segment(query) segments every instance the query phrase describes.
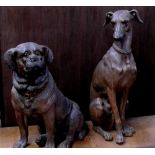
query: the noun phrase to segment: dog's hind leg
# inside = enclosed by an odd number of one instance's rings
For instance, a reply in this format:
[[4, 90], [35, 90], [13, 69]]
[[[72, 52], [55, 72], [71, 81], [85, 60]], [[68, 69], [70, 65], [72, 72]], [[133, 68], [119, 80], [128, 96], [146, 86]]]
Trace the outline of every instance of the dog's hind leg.
[[19, 127], [20, 133], [20, 139], [15, 143], [13, 147], [16, 148], [23, 148], [27, 146], [28, 140], [28, 132], [27, 117], [25, 115], [20, 112], [16, 110], [15, 109], [15, 114], [17, 122]]
[[112, 134], [104, 130], [99, 126], [94, 126], [93, 129], [98, 133], [107, 141], [112, 141], [113, 139]]
[[[66, 137], [64, 141], [60, 143], [58, 147], [63, 148], [67, 148], [71, 147], [74, 141], [76, 136], [75, 137], [76, 133], [77, 133], [81, 130], [83, 125], [84, 119], [81, 112], [79, 111], [79, 107], [75, 104], [73, 104], [73, 107], [71, 112], [70, 115], [69, 114], [67, 121], [69, 122], [65, 122], [69, 124], [67, 133]], [[82, 136], [84, 136], [85, 135], [81, 135], [81, 136], [81, 138], [83, 138]]]
[[125, 119], [125, 115], [126, 109], [128, 102], [128, 93], [129, 91], [127, 87], [123, 92], [122, 98], [121, 99], [120, 112], [120, 116], [122, 121], [123, 129], [123, 135], [127, 137], [129, 137], [133, 136], [133, 135], [135, 132], [134, 128], [129, 126], [126, 122]]
[[58, 145], [58, 148], [70, 148], [72, 146], [75, 136], [75, 131], [74, 127], [70, 127], [65, 139], [65, 140]]
[[[108, 100], [106, 100], [102, 98], [98, 97], [94, 99], [93, 99], [90, 104], [89, 108], [91, 119], [93, 123], [94, 127], [92, 128], [103, 137], [106, 141], [110, 141], [113, 140], [112, 134], [104, 130], [109, 129], [111, 129], [113, 125], [112, 113], [110, 111], [110, 106], [107, 101]], [[103, 128], [101, 127], [102, 125], [103, 127]]]
[[78, 135], [77, 135], [79, 140], [83, 140], [89, 131], [89, 129], [85, 121], [84, 124], [82, 128], [78, 133]]

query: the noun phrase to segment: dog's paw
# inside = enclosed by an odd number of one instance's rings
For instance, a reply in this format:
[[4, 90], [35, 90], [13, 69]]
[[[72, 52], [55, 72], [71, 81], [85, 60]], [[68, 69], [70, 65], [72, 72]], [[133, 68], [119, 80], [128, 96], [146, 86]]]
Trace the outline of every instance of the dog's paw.
[[94, 126], [94, 130], [98, 133], [107, 141], [112, 141], [113, 139], [113, 138], [112, 134], [104, 130], [99, 126]]
[[17, 141], [13, 146], [13, 148], [23, 148], [27, 146], [27, 140], [23, 139], [21, 139]]
[[135, 129], [134, 128], [127, 125], [123, 127], [123, 135], [127, 137], [129, 137], [133, 136], [134, 132], [135, 134]]
[[46, 148], [55, 148], [55, 143], [52, 141], [47, 141], [45, 147]]
[[89, 129], [87, 125], [85, 125], [82, 130], [78, 133], [78, 138], [79, 140], [83, 140], [85, 138], [89, 131]]
[[117, 144], [123, 144], [125, 142], [124, 137], [122, 133], [117, 133], [115, 140]]
[[71, 142], [67, 140], [65, 140], [59, 144], [58, 147], [59, 148], [70, 148], [71, 146]]
[[36, 138], [35, 143], [40, 147], [44, 147], [46, 143], [47, 139], [47, 138], [46, 134], [41, 134], [43, 135], [40, 135]]
[[104, 131], [103, 136], [106, 141], [112, 141], [113, 139], [113, 137], [111, 133]]

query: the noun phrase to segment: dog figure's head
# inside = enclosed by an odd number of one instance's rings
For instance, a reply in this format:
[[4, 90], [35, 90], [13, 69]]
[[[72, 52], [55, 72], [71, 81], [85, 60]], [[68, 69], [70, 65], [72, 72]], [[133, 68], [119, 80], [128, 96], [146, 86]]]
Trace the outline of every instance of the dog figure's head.
[[111, 23], [113, 27], [113, 38], [117, 40], [118, 40], [122, 39], [125, 35], [126, 33], [130, 31], [132, 27], [132, 22], [131, 22], [134, 18], [137, 22], [142, 23], [143, 23], [142, 19], [141, 19], [137, 10], [135, 9], [134, 9], [130, 11], [126, 10], [119, 10], [114, 12], [110, 12], [106, 13], [106, 19], [104, 25], [109, 24], [107, 23]]
[[20, 76], [33, 75], [37, 74], [45, 70], [46, 65], [52, 62], [53, 60], [53, 54], [50, 48], [46, 47], [47, 46], [37, 44], [32, 42], [28, 42], [20, 44], [17, 47], [13, 48], [10, 49], [5, 52], [4, 57], [5, 60], [8, 65], [13, 71], [17, 72]]

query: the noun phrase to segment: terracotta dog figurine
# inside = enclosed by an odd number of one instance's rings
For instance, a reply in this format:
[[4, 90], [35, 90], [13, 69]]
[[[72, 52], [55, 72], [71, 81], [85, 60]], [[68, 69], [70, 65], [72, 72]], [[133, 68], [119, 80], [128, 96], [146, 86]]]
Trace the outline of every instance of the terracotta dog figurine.
[[137, 69], [132, 52], [131, 48], [132, 36], [132, 29], [133, 19], [141, 23], [144, 23], [141, 19], [137, 10], [134, 9], [130, 11], [126, 10], [119, 10], [115, 12], [108, 12], [106, 15], [106, 19], [105, 24], [111, 23], [113, 27], [113, 37], [114, 41], [112, 45], [100, 61], [97, 66], [94, 72], [92, 79], [90, 91], [90, 101], [91, 99], [90, 108], [90, 115], [93, 122], [95, 131], [102, 135], [106, 140], [112, 140], [113, 138], [111, 134], [105, 130], [111, 130], [115, 121], [116, 135], [115, 140], [117, 144], [123, 144], [125, 140], [124, 141], [124, 136], [132, 136], [135, 131], [132, 127], [130, 127], [126, 124], [125, 119], [126, 106], [128, 102], [128, 96], [129, 90], [136, 78]]
[[[53, 61], [53, 53], [51, 49], [46, 46], [37, 44], [32, 42], [26, 42], [28, 43], [23, 43], [14, 48], [9, 49], [4, 56], [5, 60], [10, 67], [13, 71], [13, 86], [11, 92], [11, 99], [13, 107], [15, 111], [16, 119], [19, 126], [20, 132], [20, 138], [14, 146], [15, 147], [19, 147], [21, 148], [26, 146], [28, 142], [28, 131], [27, 116], [40, 115], [42, 116], [45, 126], [46, 132], [46, 136], [45, 147], [55, 147], [55, 141], [58, 137], [55, 137], [55, 132], [60, 131], [59, 134], [65, 134], [63, 141], [61, 141], [59, 147], [70, 147], [76, 138], [83, 139], [87, 132], [87, 128], [85, 125], [84, 119], [79, 107], [76, 103], [64, 96], [58, 88], [51, 74], [48, 69], [47, 65]], [[43, 143], [44, 136], [40, 135], [38, 139], [37, 138], [37, 143]]]

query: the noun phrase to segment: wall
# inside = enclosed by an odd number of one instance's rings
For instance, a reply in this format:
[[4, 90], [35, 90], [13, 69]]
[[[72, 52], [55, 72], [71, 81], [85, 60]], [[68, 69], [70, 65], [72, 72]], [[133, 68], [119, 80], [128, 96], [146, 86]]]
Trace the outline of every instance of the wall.
[[104, 28], [103, 25], [105, 17], [105, 13], [109, 11], [114, 11], [118, 9], [129, 9], [136, 8], [139, 12], [141, 17], [144, 21], [143, 25], [135, 22], [134, 27], [132, 49], [133, 47], [133, 52], [138, 68], [138, 73], [137, 80], [132, 88], [130, 92], [130, 102], [127, 117], [150, 115], [155, 114], [154, 106], [155, 74], [155, 18], [154, 20], [155, 11], [154, 7], [105, 7], [99, 6], [101, 7], [0, 7], [0, 35], [1, 63], [0, 67], [1, 73], [1, 85], [2, 100], [1, 104], [2, 108], [2, 126], [9, 126], [16, 125], [16, 123], [13, 109], [10, 102], [10, 91], [12, 84], [11, 77], [12, 73], [11, 72], [3, 61], [3, 55], [6, 50], [23, 42], [32, 41], [49, 46], [53, 50], [54, 56], [54, 61], [49, 67], [52, 74], [59, 88], [65, 95], [74, 100], [79, 104], [86, 118], [89, 119], [88, 111], [89, 101], [89, 90], [91, 79], [95, 66], [105, 53], [112, 43], [112, 30], [110, 25]]

